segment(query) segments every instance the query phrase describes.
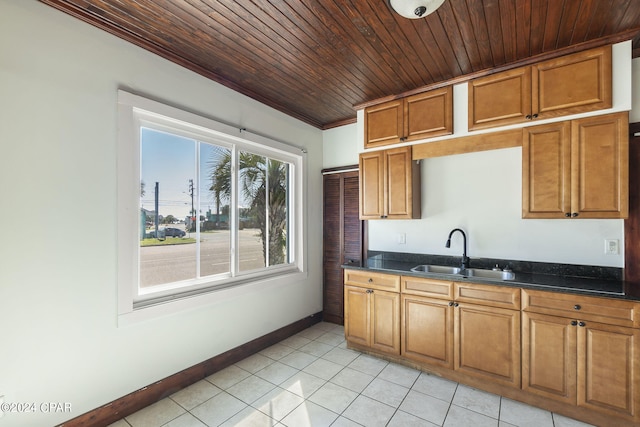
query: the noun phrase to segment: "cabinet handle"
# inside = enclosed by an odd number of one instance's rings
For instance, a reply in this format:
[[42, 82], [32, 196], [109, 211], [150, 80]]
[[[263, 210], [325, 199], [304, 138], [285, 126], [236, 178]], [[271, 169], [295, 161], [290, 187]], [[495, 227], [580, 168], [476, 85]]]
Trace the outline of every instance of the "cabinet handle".
[[448, 306], [452, 307], [453, 305], [454, 307], [454, 302], [450, 301], [448, 304]]
[[538, 114], [536, 113], [532, 115], [532, 119], [533, 117], [534, 119], [538, 117]]
[[576, 320], [572, 320], [574, 321], [571, 321], [571, 325], [573, 326], [577, 326], [578, 322]]
[[458, 307], [459, 305], [459, 303], [455, 302], [454, 305], [454, 307]]
[[400, 138], [401, 143], [402, 142], [405, 142], [407, 139], [407, 137], [404, 137], [404, 136]]
[[531, 120], [532, 118], [532, 116], [531, 115], [527, 115], [524, 117], [528, 120]]
[[581, 322], [578, 323], [579, 326], [582, 327], [586, 326], [586, 323], [581, 321]]
[[370, 277], [368, 280], [368, 283], [372, 283], [373, 281], [372, 277], [371, 279]]
[[574, 217], [574, 218], [579, 216], [579, 213], [575, 212], [573, 214], [572, 212], [572, 217]]
[[570, 216], [571, 218], [571, 213], [565, 213], [565, 217], [569, 218]]
[[368, 290], [367, 288], [366, 293], [373, 293], [373, 290], [369, 289]]
[[575, 305], [574, 306], [574, 310], [580, 310], [581, 308], [582, 307], [578, 304], [577, 304]]

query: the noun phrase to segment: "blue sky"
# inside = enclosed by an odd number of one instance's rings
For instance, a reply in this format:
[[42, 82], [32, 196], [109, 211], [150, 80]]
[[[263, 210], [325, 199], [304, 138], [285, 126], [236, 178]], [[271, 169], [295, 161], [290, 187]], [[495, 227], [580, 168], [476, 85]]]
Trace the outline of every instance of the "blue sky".
[[159, 182], [159, 213], [163, 216], [171, 215], [182, 220], [188, 215], [191, 208], [191, 198], [189, 194], [189, 180], [193, 179], [196, 186], [200, 180], [201, 209], [197, 204], [197, 198], [194, 198], [194, 204], [199, 214], [204, 215], [209, 208], [215, 211], [215, 203], [212, 195], [208, 190], [211, 185], [211, 181], [208, 177], [211, 168], [210, 163], [216, 152], [215, 147], [209, 144], [200, 143], [201, 179], [197, 180], [196, 155], [196, 147], [198, 142], [194, 140], [142, 127], [141, 158], [141, 178], [145, 185], [145, 194], [141, 201], [142, 207], [148, 210], [154, 210], [154, 193], [155, 183]]

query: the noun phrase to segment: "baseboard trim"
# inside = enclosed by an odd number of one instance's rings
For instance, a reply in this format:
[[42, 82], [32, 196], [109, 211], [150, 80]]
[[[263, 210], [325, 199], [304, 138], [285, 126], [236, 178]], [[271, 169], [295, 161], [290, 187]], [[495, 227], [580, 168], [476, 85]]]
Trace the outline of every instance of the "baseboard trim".
[[138, 390], [61, 424], [57, 427], [77, 427], [90, 425], [94, 427], [105, 427], [186, 387], [245, 358], [285, 339], [321, 321], [323, 313], [319, 312], [274, 331], [230, 350]]

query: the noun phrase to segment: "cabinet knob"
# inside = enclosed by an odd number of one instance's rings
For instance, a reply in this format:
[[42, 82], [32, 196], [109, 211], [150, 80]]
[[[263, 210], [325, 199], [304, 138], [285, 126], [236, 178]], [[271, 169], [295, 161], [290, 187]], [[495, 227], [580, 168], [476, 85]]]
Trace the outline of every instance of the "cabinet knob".
[[370, 277], [368, 280], [368, 283], [372, 283], [373, 281], [372, 277], [371, 279]]
[[577, 304], [575, 305], [574, 306], [574, 310], [580, 310], [581, 308], [582, 307], [578, 304]]
[[574, 218], [579, 216], [579, 213], [575, 212], [573, 214], [572, 212], [572, 217], [574, 217]]
[[373, 290], [369, 289], [368, 290], [367, 288], [366, 293], [373, 293]]
[[532, 115], [527, 115], [524, 117], [528, 120], [531, 120], [532, 119]]
[[459, 305], [459, 303], [455, 302], [454, 305], [454, 307], [458, 307]]
[[565, 213], [565, 217], [571, 217], [571, 213]]
[[451, 307], [454, 306], [454, 302], [451, 301], [447, 304]]
[[400, 138], [401, 143], [402, 142], [405, 142], [407, 139], [407, 137], [404, 137], [404, 136]]
[[576, 320], [572, 320], [574, 321], [571, 321], [571, 325], [573, 326], [577, 326], [578, 322]]
[[581, 321], [577, 324], [581, 327], [587, 326], [586, 325], [586, 323]]
[[536, 114], [534, 114], [533, 113], [532, 118], [534, 118], [534, 119], [538, 117], [538, 116], [537, 112]]

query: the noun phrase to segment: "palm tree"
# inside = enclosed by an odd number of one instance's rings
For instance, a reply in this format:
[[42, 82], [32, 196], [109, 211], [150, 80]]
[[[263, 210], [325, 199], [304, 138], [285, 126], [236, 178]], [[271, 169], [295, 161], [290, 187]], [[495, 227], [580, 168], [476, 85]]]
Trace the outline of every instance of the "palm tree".
[[[250, 214], [255, 220], [259, 228], [259, 236], [262, 242], [263, 256], [266, 266], [267, 260], [269, 265], [278, 265], [286, 262], [287, 230], [287, 193], [288, 171], [287, 164], [258, 155], [245, 152], [239, 152], [239, 184], [242, 195], [241, 200], [245, 200], [250, 206]], [[226, 151], [211, 161], [212, 169], [211, 177], [212, 183], [211, 190], [216, 200], [222, 198], [230, 200], [231, 192], [231, 153]]]

